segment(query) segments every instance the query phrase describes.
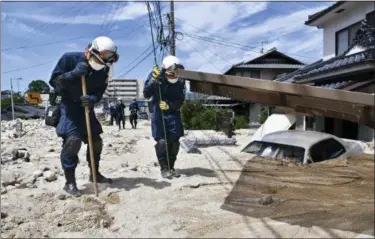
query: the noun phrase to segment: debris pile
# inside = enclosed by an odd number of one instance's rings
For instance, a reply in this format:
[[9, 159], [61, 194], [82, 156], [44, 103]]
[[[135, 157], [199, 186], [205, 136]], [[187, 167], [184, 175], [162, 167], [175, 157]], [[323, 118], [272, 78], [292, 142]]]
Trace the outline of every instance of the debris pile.
[[[68, 197], [61, 197], [53, 193], [43, 193], [36, 196], [29, 197], [27, 205], [13, 205], [9, 204], [2, 207], [2, 218], [1, 231], [2, 237], [7, 238], [11, 237], [28, 238], [36, 237], [40, 238], [47, 237], [54, 237], [63, 232], [83, 231], [91, 229], [107, 228], [111, 226], [113, 219], [108, 213], [103, 202], [93, 197], [85, 196], [79, 199]], [[13, 210], [22, 206], [29, 212], [24, 214], [13, 213]], [[28, 215], [37, 215], [35, 217]], [[60, 198], [60, 201], [55, 199]]]

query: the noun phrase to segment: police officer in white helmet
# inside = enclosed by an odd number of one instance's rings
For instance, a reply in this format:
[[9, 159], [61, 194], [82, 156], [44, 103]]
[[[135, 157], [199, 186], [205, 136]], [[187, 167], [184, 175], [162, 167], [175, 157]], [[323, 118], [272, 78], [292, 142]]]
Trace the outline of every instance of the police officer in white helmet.
[[[169, 179], [180, 176], [174, 168], [180, 146], [179, 140], [184, 134], [180, 111], [180, 108], [184, 102], [185, 98], [185, 80], [177, 77], [176, 74], [176, 69], [183, 68], [178, 58], [170, 55], [164, 58], [162, 65], [162, 71], [156, 65], [145, 82], [144, 91], [144, 97], [148, 99], [152, 97], [151, 106], [152, 104], [152, 135], [156, 143], [155, 148], [156, 154], [161, 170], [162, 177]], [[159, 94], [159, 86], [160, 90], [161, 94]], [[165, 125], [162, 124], [164, 120]], [[165, 132], [167, 136], [165, 139]], [[164, 126], [166, 131], [164, 132]]]
[[[50, 83], [61, 98], [61, 102], [59, 108], [59, 118], [55, 125], [56, 129], [57, 135], [63, 139], [62, 149], [60, 158], [65, 175], [66, 183], [63, 189], [70, 194], [80, 197], [80, 193], [77, 188], [75, 176], [75, 172], [78, 162], [78, 153], [81, 147], [82, 142], [88, 143], [84, 110], [84, 106], [91, 108], [89, 115], [91, 127], [95, 157], [95, 171], [92, 173], [89, 149], [87, 144], [87, 159], [90, 170], [90, 179], [91, 183], [95, 172], [98, 183], [112, 183], [111, 179], [105, 177], [99, 173], [99, 163], [103, 144], [101, 136], [102, 128], [93, 111], [94, 104], [100, 102], [107, 87], [108, 79], [108, 74], [110, 66], [117, 61], [119, 57], [116, 44], [108, 37], [102, 36], [93, 40], [88, 46], [85, 52], [70, 52], [66, 53], [61, 57], [53, 71], [50, 79]], [[87, 94], [83, 97], [82, 92], [81, 77], [86, 76]]]

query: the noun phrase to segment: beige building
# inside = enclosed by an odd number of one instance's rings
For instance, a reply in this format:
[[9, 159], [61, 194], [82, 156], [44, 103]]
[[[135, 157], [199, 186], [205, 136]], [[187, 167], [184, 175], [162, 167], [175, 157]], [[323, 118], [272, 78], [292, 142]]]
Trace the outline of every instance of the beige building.
[[106, 97], [115, 98], [123, 100], [125, 102], [129, 102], [133, 99], [139, 97], [139, 93], [138, 95], [139, 89], [138, 80], [136, 79], [112, 79], [109, 83], [107, 88], [105, 94]]

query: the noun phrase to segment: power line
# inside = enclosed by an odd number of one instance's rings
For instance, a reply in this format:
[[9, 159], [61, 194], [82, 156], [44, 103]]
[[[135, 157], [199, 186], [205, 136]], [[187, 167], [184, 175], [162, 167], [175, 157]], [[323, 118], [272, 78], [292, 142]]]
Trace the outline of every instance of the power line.
[[126, 64], [126, 66], [120, 70], [119, 76], [123, 71], [124, 71], [137, 60], [141, 57], [153, 47], [153, 45], [151, 45], [139, 55], [133, 60], [128, 64]]
[[115, 78], [119, 78], [125, 76], [137, 67], [150, 56], [153, 54], [153, 50], [152, 50], [148, 53], [150, 54], [148, 54], [137, 63], [134, 67], [130, 69], [126, 72], [118, 77]]
[[[263, 54], [259, 52], [248, 47], [236, 47], [236, 46], [223, 43], [212, 41], [209, 40], [204, 38], [204, 37], [199, 36], [186, 33], [185, 34], [185, 35], [191, 38], [197, 39], [213, 43], [219, 44], [225, 46], [236, 48], [240, 49], [245, 50], [251, 51], [261, 55]], [[316, 60], [318, 58], [312, 57], [304, 56], [296, 54], [288, 53], [286, 51], [286, 54], [291, 55], [298, 56], [302, 58], [307, 58]]]
[[210, 63], [215, 68], [221, 72], [221, 70], [216, 67], [209, 59], [205, 57], [203, 53], [201, 53], [201, 51], [196, 48], [190, 41], [186, 39], [187, 41], [196, 51], [198, 53]]
[[15, 69], [0, 73], [3, 74], [5, 74], [13, 72], [18, 71], [26, 70], [27, 69], [36, 67], [48, 64], [53, 62], [57, 62], [59, 60], [52, 60], [54, 61], [49, 61], [44, 63], [33, 65], [28, 67]]
[[[47, 62], [34, 65], [23, 68], [20, 68], [11, 70], [4, 72], [0, 73], [3, 74], [10, 73], [12, 72], [19, 71], [27, 69], [36, 67], [48, 64], [52, 62], [57, 62], [57, 60], [52, 60], [54, 61], [49, 61]], [[141, 26], [137, 28], [132, 30], [133, 33], [137, 30], [141, 29], [145, 24], [141, 25]], [[53, 44], [55, 43], [51, 43], [49, 44]], [[46, 43], [45, 45], [47, 45]]]
[[[80, 39], [87, 38], [87, 36], [79, 36], [81, 37], [72, 38], [60, 41], [46, 43], [34, 45], [24, 46], [19, 47], [15, 48], [11, 48], [3, 49], [2, 52], [13, 50], [30, 48], [42, 46], [50, 45], [67, 42], [69, 41], [76, 40]], [[136, 31], [145, 26], [145, 20], [140, 23], [143, 23], [135, 28], [134, 28], [130, 31], [125, 33], [125, 35], [130, 34]], [[116, 29], [112, 29], [108, 32], [110, 32], [126, 28], [128, 27], [121, 27], [123, 28]]]
[[[244, 45], [232, 42], [224, 42], [228, 45], [223, 44], [224, 41], [220, 42], [219, 40], [212, 38], [210, 38], [196, 35], [194, 36], [199, 37], [201, 41], [202, 40], [208, 41], [210, 40], [214, 43], [221, 44], [219, 45], [229, 46], [228, 44], [231, 44], [243, 47], [238, 49], [244, 49], [255, 52], [260, 54], [260, 53], [252, 49], [249, 49], [249, 46]], [[215, 35], [205, 30], [192, 25], [189, 23], [178, 18], [175, 18], [180, 21], [197, 29], [207, 33], [211, 35]], [[304, 56], [296, 54], [288, 53], [286, 54], [291, 55], [298, 56], [304, 58], [308, 58], [316, 60], [318, 58], [312, 57]], [[282, 35], [290, 34], [288, 31], [287, 33], [276, 36], [277, 37], [284, 36]], [[275, 38], [273, 37], [271, 38], [267, 39], [269, 40]], [[190, 34], [190, 37], [195, 35], [192, 34]], [[220, 38], [224, 40], [224, 38], [218, 37], [216, 38]], [[255, 48], [254, 46], [253, 48]], [[217, 42], [214, 42], [215, 41]]]
[[[39, 31], [43, 30], [52, 24], [56, 22], [57, 21], [53, 21], [53, 22], [44, 23], [45, 27], [40, 29], [39, 30]], [[28, 37], [28, 36], [35, 32], [36, 32], [37, 29], [34, 29], [26, 35], [24, 40], [25, 42]], [[69, 23], [66, 23], [62, 25], [64, 26], [58, 28], [54, 31], [46, 32], [50, 35], [52, 32], [56, 32], [56, 30], [60, 30]], [[73, 13], [77, 13], [83, 9], [80, 7]], [[61, 17], [67, 13], [65, 12], [56, 17], [57, 18]], [[27, 44], [25, 45], [20, 47], [27, 47], [31, 45], [29, 44]], [[87, 6], [91, 3], [89, 2], [84, 6]], [[87, 8], [83, 8], [86, 9], [85, 12], [89, 11], [88, 10]], [[22, 49], [19, 47], [18, 47], [18, 48]], [[9, 47], [8, 49], [10, 49]]]
[[[108, 22], [107, 21], [109, 14], [111, 11], [114, 5], [114, 2], [111, 2], [110, 7], [109, 7], [105, 16], [105, 19], [104, 17], [101, 25], [99, 31], [100, 32], [104, 33], [105, 32], [105, 28], [104, 26], [106, 25], [106, 21], [108, 25]], [[100, 30], [104, 29], [103, 30], [103, 31]]]
[[121, 3], [122, 2], [117, 2], [117, 5], [116, 5], [113, 13], [111, 14], [112, 16], [108, 22], [106, 29], [104, 32], [105, 35], [109, 34], [108, 33], [108, 29], [109, 31], [114, 24], [115, 24], [115, 20], [117, 16], [119, 13], [118, 14], [118, 9]]

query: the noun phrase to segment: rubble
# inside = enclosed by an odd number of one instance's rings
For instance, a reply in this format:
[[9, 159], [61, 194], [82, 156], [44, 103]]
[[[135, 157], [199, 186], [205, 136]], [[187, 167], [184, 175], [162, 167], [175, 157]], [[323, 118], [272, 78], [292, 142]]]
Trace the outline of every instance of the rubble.
[[259, 202], [260, 205], [266, 206], [273, 203], [273, 198], [270, 194], [269, 196], [267, 196], [263, 198], [260, 199]]
[[[2, 164], [1, 173], [1, 211], [9, 215], [2, 219], [1, 238], [40, 238], [44, 237], [55, 238], [61, 237], [112, 238], [120, 236], [129, 237], [203, 237], [211, 230], [243, 222], [240, 216], [222, 209], [224, 195], [229, 194], [248, 158], [241, 158], [238, 146], [223, 148], [235, 156], [231, 157], [214, 147], [202, 148], [200, 154], [192, 156], [181, 149], [176, 166], [184, 177], [170, 181], [161, 178], [159, 166], [155, 156], [153, 139], [150, 135], [150, 129], [141, 123], [138, 129], [117, 131], [116, 126], [104, 126], [102, 136], [104, 144], [100, 169], [104, 176], [112, 177], [115, 182], [111, 185], [98, 183], [99, 198], [94, 197], [92, 183], [88, 183], [89, 173], [86, 160], [86, 145], [83, 145], [79, 153], [80, 162], [76, 171], [77, 185], [83, 196], [79, 198], [69, 196], [62, 189], [65, 179], [58, 176], [63, 174], [59, 157], [62, 140], [56, 136], [55, 128], [43, 126], [43, 121], [30, 120], [23, 122], [25, 135], [20, 138], [8, 138], [4, 140], [3, 135], [15, 129], [10, 122], [1, 122], [2, 126], [7, 123], [10, 129], [2, 129], [2, 161], [11, 160], [11, 150], [25, 148], [30, 155], [30, 162], [25, 162], [21, 159]], [[278, 205], [279, 195], [270, 190], [262, 194], [263, 200], [268, 206], [259, 206], [259, 194], [253, 197], [255, 207], [269, 210]], [[186, 138], [195, 138], [224, 137], [221, 133], [190, 131]], [[244, 130], [235, 135], [239, 145], [248, 141], [250, 130]], [[368, 193], [361, 195], [362, 200], [372, 202]], [[184, 216], [184, 220], [171, 221], [171, 218], [176, 218]], [[271, 205], [267, 197], [270, 193], [273, 197]], [[251, 223], [256, 219], [247, 217]], [[350, 180], [339, 179], [338, 183]], [[293, 226], [284, 226], [285, 231]], [[196, 207], [191, 207], [192, 203], [196, 203]], [[256, 174], [252, 172], [248, 176]], [[343, 233], [337, 235], [342, 237]]]
[[13, 186], [20, 181], [18, 179], [19, 177], [19, 175], [15, 174], [17, 173], [6, 171], [2, 171], [1, 174], [1, 181], [2, 185], [6, 187], [7, 186]]
[[51, 182], [57, 180], [57, 178], [56, 173], [55, 173], [51, 171], [45, 171], [43, 174], [44, 179], [49, 182]]
[[43, 171], [42, 170], [38, 170], [34, 172], [33, 175], [35, 178], [42, 177], [43, 175]]

